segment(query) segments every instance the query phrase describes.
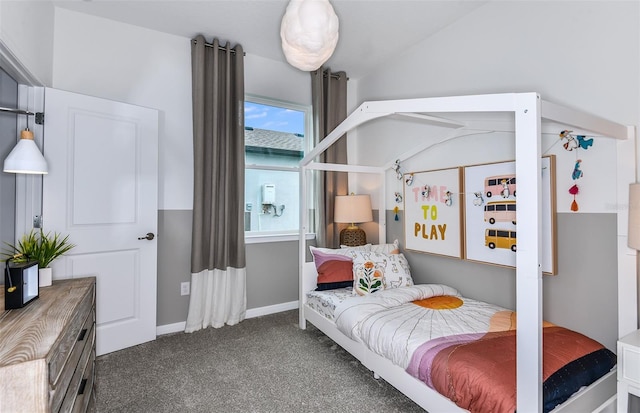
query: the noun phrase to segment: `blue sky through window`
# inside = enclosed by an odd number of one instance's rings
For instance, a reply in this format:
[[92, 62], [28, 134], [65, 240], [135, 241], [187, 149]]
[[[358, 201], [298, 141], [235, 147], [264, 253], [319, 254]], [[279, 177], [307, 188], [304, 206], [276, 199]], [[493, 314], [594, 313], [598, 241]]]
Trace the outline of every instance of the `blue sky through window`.
[[276, 131], [283, 132], [296, 133], [304, 135], [304, 112], [294, 110], [285, 108], [245, 101], [245, 127], [250, 127]]

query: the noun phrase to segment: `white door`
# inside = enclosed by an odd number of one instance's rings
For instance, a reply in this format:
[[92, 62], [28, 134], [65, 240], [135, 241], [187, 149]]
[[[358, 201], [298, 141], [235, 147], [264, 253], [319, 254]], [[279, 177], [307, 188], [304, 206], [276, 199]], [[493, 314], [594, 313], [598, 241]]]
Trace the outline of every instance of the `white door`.
[[45, 94], [44, 154], [49, 166], [49, 174], [43, 177], [43, 227], [45, 232], [54, 231], [70, 234], [70, 241], [77, 245], [69, 254], [53, 262], [53, 278], [73, 278], [91, 275], [97, 276], [96, 312], [97, 322], [97, 355], [103, 354], [152, 340], [156, 338], [157, 241], [155, 237], [157, 226], [158, 113], [153, 109], [47, 88]]

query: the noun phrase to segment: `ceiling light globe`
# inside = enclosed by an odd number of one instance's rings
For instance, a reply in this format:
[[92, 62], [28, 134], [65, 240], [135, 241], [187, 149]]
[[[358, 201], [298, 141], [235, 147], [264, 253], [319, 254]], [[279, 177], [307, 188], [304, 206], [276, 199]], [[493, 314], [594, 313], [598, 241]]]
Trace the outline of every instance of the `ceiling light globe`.
[[297, 68], [304, 71], [312, 71], [317, 69], [330, 58], [337, 44], [339, 35], [339, 22], [334, 10], [328, 0], [291, 0], [282, 19], [280, 32], [283, 52], [288, 63]]

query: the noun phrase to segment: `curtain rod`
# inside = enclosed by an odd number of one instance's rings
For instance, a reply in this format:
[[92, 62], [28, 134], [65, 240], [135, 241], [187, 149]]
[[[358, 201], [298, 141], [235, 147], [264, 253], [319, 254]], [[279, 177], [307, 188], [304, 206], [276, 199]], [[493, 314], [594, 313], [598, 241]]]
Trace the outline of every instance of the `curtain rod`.
[[0, 112], [7, 112], [12, 113], [29, 116], [35, 116], [35, 123], [40, 125], [44, 124], [44, 113], [40, 112], [32, 112], [25, 110], [18, 109], [12, 108], [0, 107]]
[[[333, 72], [330, 76], [331, 78], [340, 79], [341, 75], [333, 74]], [[327, 75], [324, 71], [323, 73], [323, 77], [327, 78]], [[349, 77], [346, 77], [346, 80], [349, 81]]]
[[[331, 74], [331, 77], [339, 80], [340, 76], [341, 75]], [[214, 45], [209, 43], [205, 42], [205, 47], [214, 47]], [[218, 45], [218, 49], [221, 50], [227, 50], [227, 48], [223, 46]], [[233, 49], [230, 49], [231, 52], [235, 54], [237, 52]], [[192, 39], [191, 42], [194, 43], [195, 43], [195, 39]], [[324, 78], [325, 77], [327, 76], [326, 73], [323, 73]], [[243, 56], [246, 56], [246, 52], [243, 52]], [[347, 82], [349, 79], [347, 76], [346, 78]]]
[[0, 111], [4, 112], [8, 112], [13, 113], [24, 115], [35, 115], [35, 113], [29, 111], [18, 109], [2, 107], [0, 107]]
[[[226, 46], [222, 46], [218, 45], [218, 49], [221, 50], [227, 50]], [[205, 42], [205, 47], [214, 47], [214, 45], [209, 43]], [[233, 49], [229, 49], [231, 52], [231, 53], [235, 54], [237, 52]], [[192, 39], [191, 42], [194, 43], [196, 42], [195, 39]], [[243, 56], [246, 56], [246, 52], [243, 52]]]

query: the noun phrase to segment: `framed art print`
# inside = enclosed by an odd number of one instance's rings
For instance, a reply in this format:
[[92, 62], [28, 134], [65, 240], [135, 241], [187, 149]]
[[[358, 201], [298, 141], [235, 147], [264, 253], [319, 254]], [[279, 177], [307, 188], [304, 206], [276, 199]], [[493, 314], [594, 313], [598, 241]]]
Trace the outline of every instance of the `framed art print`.
[[404, 196], [404, 215], [405, 248], [409, 250], [462, 258], [462, 239], [461, 220], [462, 216], [461, 193], [461, 168], [446, 169], [405, 174], [403, 178]]
[[[517, 202], [517, 183], [515, 171], [515, 162], [504, 162], [464, 167], [465, 192], [464, 219], [465, 258], [469, 260], [515, 267], [517, 246], [517, 224], [516, 220]], [[555, 156], [542, 157], [542, 272], [555, 275], [557, 271], [556, 246], [555, 163]]]

